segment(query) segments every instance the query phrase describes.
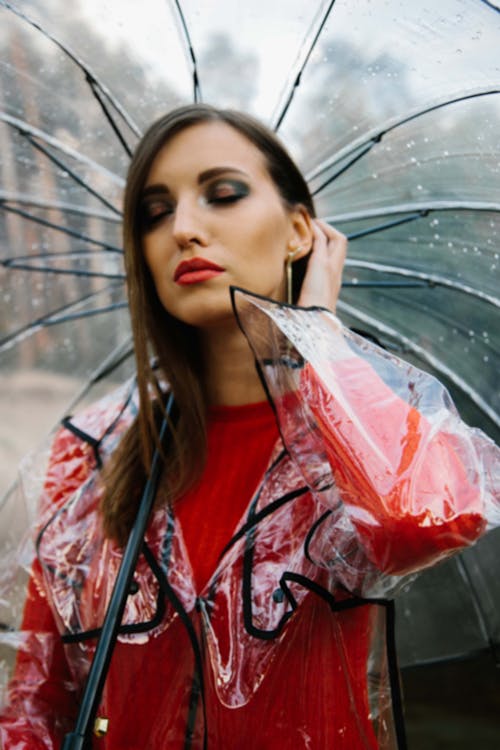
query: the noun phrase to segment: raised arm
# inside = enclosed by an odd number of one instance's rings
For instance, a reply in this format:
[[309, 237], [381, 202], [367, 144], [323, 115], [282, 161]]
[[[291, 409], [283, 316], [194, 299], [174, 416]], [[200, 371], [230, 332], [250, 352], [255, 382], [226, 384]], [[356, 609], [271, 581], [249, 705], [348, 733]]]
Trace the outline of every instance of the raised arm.
[[[287, 306], [234, 289], [233, 296], [236, 314], [253, 350], [277, 414], [284, 441], [319, 502], [334, 510], [317, 529], [311, 543], [315, 550], [314, 559], [328, 567], [332, 560], [341, 579], [351, 588], [369, 588], [379, 570], [381, 591], [392, 590], [393, 581], [383, 582], [383, 576], [402, 575], [428, 565], [473, 542], [485, 529], [500, 524], [499, 479], [499, 451], [483, 433], [463, 423], [446, 390], [436, 379], [344, 328], [331, 312], [318, 308], [301, 309]], [[334, 486], [328, 491], [328, 474], [333, 474]]]
[[452, 411], [436, 410], [435, 420], [429, 419], [391, 390], [370, 365], [358, 357], [349, 357], [330, 364], [327, 383], [311, 365], [304, 371], [301, 388], [319, 429], [341, 498], [369, 559], [385, 573], [400, 574], [428, 565], [455, 550], [471, 544], [486, 527], [483, 466], [473, 434]]

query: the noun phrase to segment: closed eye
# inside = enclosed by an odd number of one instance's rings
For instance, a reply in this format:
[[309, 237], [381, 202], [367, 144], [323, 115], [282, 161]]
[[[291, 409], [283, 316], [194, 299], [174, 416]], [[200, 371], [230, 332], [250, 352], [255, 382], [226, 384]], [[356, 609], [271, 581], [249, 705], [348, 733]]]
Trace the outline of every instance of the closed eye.
[[150, 199], [142, 203], [141, 210], [141, 222], [144, 229], [149, 229], [166, 217], [172, 214], [174, 209], [172, 203], [163, 199]]
[[206, 201], [210, 204], [231, 204], [245, 197], [249, 194], [249, 187], [244, 183], [238, 180], [227, 180], [218, 181], [210, 185], [206, 192]]

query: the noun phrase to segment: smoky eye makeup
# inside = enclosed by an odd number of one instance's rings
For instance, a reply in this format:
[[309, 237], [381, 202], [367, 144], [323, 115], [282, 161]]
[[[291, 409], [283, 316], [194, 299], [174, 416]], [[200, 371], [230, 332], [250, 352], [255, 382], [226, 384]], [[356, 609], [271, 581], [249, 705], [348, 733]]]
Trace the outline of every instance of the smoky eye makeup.
[[153, 196], [145, 198], [141, 203], [140, 210], [141, 225], [146, 229], [152, 226], [166, 216], [171, 214], [173, 211], [173, 206], [172, 201], [164, 197], [160, 196], [156, 197]]
[[[229, 205], [249, 195], [250, 191], [249, 185], [244, 181], [237, 179], [226, 177], [214, 180], [206, 185], [201, 196], [202, 201], [210, 205]], [[152, 229], [166, 217], [172, 215], [175, 211], [175, 202], [169, 193], [160, 192], [156, 195], [151, 187], [151, 194], [146, 193], [141, 200], [139, 211], [141, 225], [144, 231]]]
[[205, 199], [210, 203], [231, 203], [245, 197], [249, 194], [250, 190], [249, 186], [244, 182], [240, 180], [225, 178], [216, 181], [207, 186], [205, 193]]

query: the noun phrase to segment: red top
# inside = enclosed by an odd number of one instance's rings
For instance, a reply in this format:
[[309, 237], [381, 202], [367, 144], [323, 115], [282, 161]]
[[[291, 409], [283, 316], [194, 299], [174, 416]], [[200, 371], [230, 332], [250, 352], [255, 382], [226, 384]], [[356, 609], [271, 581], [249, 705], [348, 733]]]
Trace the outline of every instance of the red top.
[[278, 437], [278, 430], [271, 406], [267, 401], [243, 406], [218, 406], [210, 408], [207, 427], [208, 450], [206, 467], [200, 481], [176, 503], [175, 513], [181, 525], [198, 591], [202, 589], [214, 571], [220, 554], [231, 537], [267, 466], [272, 448]]
[[[333, 617], [327, 604], [310, 594], [287, 629], [287, 635], [266, 675], [265, 685], [253, 695], [252, 700], [234, 710], [214, 698], [216, 688], [210, 668], [205, 672], [209, 734], [209, 747], [219, 750], [293, 750], [297, 747], [333, 747], [344, 750], [374, 750], [378, 746], [369, 718], [366, 666], [373, 613], [366, 607], [341, 613]], [[243, 514], [262, 479], [279, 433], [270, 403], [264, 402], [242, 406], [210, 408], [207, 428], [208, 450], [206, 467], [198, 483], [175, 504], [174, 513], [181, 527], [198, 593], [215, 571], [221, 552], [244, 521]], [[193, 672], [192, 650], [183, 624], [179, 620], [168, 631], [144, 644], [116, 643], [100, 713], [110, 719], [109, 733], [105, 738], [92, 742], [95, 750], [139, 747], [143, 737], [158, 734], [154, 748], [168, 745], [169, 750], [182, 750], [188, 709], [181, 701], [180, 682]], [[123, 705], [135, 706], [129, 722], [124, 719]], [[325, 706], [331, 707], [327, 726], [324, 722]], [[193, 747], [202, 747], [201, 735], [197, 735]]]

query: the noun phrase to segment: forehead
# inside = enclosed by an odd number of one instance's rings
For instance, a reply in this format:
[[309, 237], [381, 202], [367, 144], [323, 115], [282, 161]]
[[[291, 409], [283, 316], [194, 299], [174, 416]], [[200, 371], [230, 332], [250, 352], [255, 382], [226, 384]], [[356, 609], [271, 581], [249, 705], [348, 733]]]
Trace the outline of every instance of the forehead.
[[231, 167], [247, 172], [250, 177], [263, 177], [270, 180], [265, 158], [258, 148], [244, 135], [226, 123], [217, 121], [191, 125], [175, 135], [160, 148], [153, 162], [146, 181], [146, 185], [159, 181], [168, 182], [174, 180], [193, 177], [211, 168], [224, 166]]

